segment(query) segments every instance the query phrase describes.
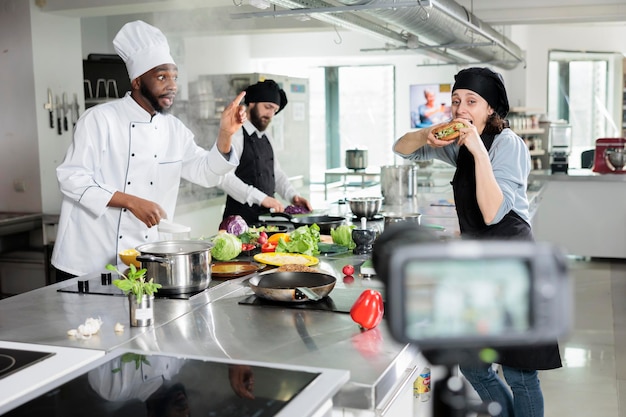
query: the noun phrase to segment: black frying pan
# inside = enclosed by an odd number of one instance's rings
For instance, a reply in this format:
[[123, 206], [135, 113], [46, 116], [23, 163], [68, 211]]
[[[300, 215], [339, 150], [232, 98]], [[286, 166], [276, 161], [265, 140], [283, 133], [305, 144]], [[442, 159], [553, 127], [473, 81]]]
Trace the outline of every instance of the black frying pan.
[[250, 287], [257, 296], [273, 301], [292, 302], [299, 302], [316, 301], [327, 296], [332, 290], [336, 283], [336, 278], [329, 274], [310, 272], [271, 272], [258, 274], [249, 279], [248, 283]]
[[314, 224], [318, 225], [320, 229], [320, 234], [324, 234], [326, 235], [330, 234], [330, 230], [339, 226], [345, 223], [345, 218], [338, 216], [321, 215], [305, 216], [293, 216], [287, 213], [282, 212], [280, 213], [270, 213], [270, 216], [275, 217], [283, 217], [289, 220], [296, 228], [303, 225], [310, 226]]

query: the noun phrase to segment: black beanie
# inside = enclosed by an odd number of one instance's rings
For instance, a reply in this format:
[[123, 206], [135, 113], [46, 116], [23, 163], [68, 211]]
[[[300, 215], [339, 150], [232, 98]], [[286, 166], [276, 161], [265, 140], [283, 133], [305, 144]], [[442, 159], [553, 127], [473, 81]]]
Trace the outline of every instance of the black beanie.
[[487, 101], [487, 102], [501, 118], [505, 119], [509, 111], [509, 105], [507, 95], [502, 76], [498, 73], [486, 68], [475, 67], [462, 70], [455, 75], [455, 83], [452, 90], [453, 92], [457, 89], [468, 89], [478, 94]]
[[279, 107], [275, 114], [278, 114], [287, 104], [287, 98], [283, 89], [281, 89], [275, 81], [268, 79], [249, 86], [245, 89], [246, 93], [244, 100], [246, 104], [262, 102], [269, 102], [277, 104]]

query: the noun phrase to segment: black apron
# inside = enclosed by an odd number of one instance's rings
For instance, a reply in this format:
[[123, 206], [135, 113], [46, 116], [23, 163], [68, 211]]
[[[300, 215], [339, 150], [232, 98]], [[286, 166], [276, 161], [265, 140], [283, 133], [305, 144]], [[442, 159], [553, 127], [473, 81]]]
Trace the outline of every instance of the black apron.
[[[245, 183], [251, 185], [260, 190], [269, 196], [273, 196], [275, 192], [274, 159], [274, 155], [272, 147], [265, 134], [259, 139], [256, 134], [250, 135], [242, 127], [244, 140], [243, 151], [240, 159], [240, 163], [235, 171], [235, 175]], [[257, 204], [251, 206], [246, 203], [240, 203], [231, 197], [227, 196], [223, 218], [233, 215], [240, 215], [250, 226], [258, 223], [259, 215], [269, 213], [269, 209], [263, 207]]]
[[[464, 239], [480, 239], [521, 240], [534, 241], [531, 226], [512, 210], [497, 224], [486, 225], [478, 205], [476, 194], [475, 161], [472, 155], [466, 146], [461, 146], [457, 160], [457, 168], [452, 181], [455, 203], [461, 234]], [[503, 365], [520, 369], [541, 370], [558, 368], [562, 366], [560, 355], [557, 342], [547, 345], [540, 345], [497, 349], [500, 357], [496, 362]], [[493, 134], [484, 134], [481, 138], [488, 152], [495, 138]]]

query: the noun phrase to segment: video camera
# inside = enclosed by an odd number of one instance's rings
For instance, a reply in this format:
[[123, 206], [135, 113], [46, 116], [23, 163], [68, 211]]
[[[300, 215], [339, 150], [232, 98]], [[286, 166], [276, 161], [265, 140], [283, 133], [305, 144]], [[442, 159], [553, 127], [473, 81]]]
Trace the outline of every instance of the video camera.
[[417, 344], [422, 350], [441, 349], [469, 349], [487, 347], [523, 346], [554, 342], [571, 328], [572, 296], [565, 256], [559, 249], [549, 244], [524, 241], [463, 240], [447, 242], [435, 241], [425, 230], [404, 225], [402, 230], [392, 229], [393, 236], [381, 235], [374, 248], [373, 262], [377, 273], [386, 284], [386, 315], [392, 336], [401, 342]]
[[496, 403], [473, 405], [467, 399], [465, 381], [452, 375], [455, 364], [471, 364], [484, 361], [484, 352], [490, 348], [520, 347], [554, 343], [571, 329], [572, 295], [565, 255], [558, 248], [548, 244], [525, 241], [465, 240], [446, 242], [439, 241], [430, 231], [418, 225], [396, 223], [387, 228], [375, 242], [372, 259], [377, 275], [386, 283], [386, 300], [385, 315], [392, 336], [403, 343], [415, 343], [431, 363], [446, 366], [447, 377], [435, 382], [433, 415], [439, 417], [464, 417], [478, 411], [498, 416], [502, 408]]

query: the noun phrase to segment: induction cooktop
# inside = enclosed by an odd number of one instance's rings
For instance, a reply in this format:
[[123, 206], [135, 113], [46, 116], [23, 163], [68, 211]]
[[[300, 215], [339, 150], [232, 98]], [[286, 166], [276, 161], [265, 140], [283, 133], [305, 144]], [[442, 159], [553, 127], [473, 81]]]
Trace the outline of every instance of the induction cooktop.
[[0, 348], [0, 378], [6, 377], [24, 368], [34, 364], [51, 356], [55, 353], [32, 351]]
[[98, 416], [135, 417], [145, 415], [151, 416], [190, 415], [213, 417], [235, 417], [247, 416], [264, 417], [275, 416], [318, 377], [320, 373], [267, 366], [240, 364], [162, 355], [148, 355], [126, 352], [91, 368], [75, 378], [4, 414], [10, 417], [44, 415], [69, 417]]

